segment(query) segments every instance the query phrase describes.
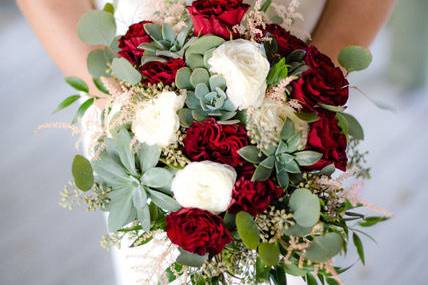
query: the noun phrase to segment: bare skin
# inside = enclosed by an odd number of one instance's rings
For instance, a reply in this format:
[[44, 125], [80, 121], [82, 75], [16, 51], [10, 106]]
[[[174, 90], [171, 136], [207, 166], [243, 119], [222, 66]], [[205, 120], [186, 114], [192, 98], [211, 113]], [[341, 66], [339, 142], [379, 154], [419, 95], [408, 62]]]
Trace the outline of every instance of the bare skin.
[[335, 61], [340, 50], [344, 47], [350, 45], [358, 45], [368, 47], [374, 39], [376, 35], [386, 20], [393, 6], [394, 0], [328, 0], [321, 17], [312, 35], [313, 43], [316, 46], [324, 53], [328, 55]]
[[[93, 47], [88, 46], [81, 42], [76, 33], [76, 25], [80, 16], [94, 7], [89, 0], [75, 0], [71, 1], [57, 0], [17, 0], [19, 6], [45, 47], [49, 54], [65, 75], [76, 75], [91, 83], [91, 78], [87, 71], [86, 64], [86, 57]], [[320, 20], [313, 34], [313, 43], [334, 60], [342, 47], [352, 44], [366, 46], [370, 44], [385, 21], [393, 5], [393, 0], [328, 0]]]

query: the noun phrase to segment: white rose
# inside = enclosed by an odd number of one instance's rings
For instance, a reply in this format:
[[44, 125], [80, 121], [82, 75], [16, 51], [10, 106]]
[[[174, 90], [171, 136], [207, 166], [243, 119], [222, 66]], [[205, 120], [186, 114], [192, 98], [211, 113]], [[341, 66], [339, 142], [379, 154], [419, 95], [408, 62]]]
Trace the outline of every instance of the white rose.
[[208, 61], [211, 72], [220, 74], [225, 78], [227, 87], [227, 94], [232, 103], [238, 108], [242, 110], [251, 107], [258, 107], [262, 102], [267, 88], [266, 79], [270, 69], [270, 65], [261, 46], [261, 45], [243, 39], [239, 39], [225, 42], [214, 51], [212, 56]]
[[154, 99], [145, 103], [140, 106], [136, 113], [135, 119], [132, 125], [132, 129], [138, 141], [150, 145], [166, 146], [177, 141], [177, 132], [179, 128], [179, 118], [176, 112], [184, 106], [185, 96], [177, 96], [176, 93], [168, 91], [169, 92], [164, 92]]
[[171, 190], [173, 191], [175, 198], [181, 206], [189, 208], [197, 208], [209, 211], [213, 213], [218, 213], [226, 211], [231, 201], [233, 187], [235, 183], [237, 175], [234, 169], [230, 166], [209, 161], [193, 162], [189, 164], [183, 169], [178, 171], [172, 182]]

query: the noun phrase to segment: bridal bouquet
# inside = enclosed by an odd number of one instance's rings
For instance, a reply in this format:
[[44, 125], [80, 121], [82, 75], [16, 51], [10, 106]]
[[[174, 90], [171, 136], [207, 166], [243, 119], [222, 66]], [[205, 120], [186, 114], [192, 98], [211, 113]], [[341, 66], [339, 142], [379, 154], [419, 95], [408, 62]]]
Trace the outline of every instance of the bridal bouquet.
[[67, 98], [58, 107], [58, 111], [83, 98], [73, 123], [82, 122], [82, 129], [73, 124], [72, 129], [85, 135], [85, 156], [76, 154], [72, 167], [73, 181], [62, 194], [62, 205], [69, 208], [73, 199], [87, 204], [90, 210], [99, 209], [108, 213], [108, 227], [111, 234], [103, 239], [104, 245], [127, 240], [132, 248], [160, 238], [169, 244], [168, 251], [160, 255], [167, 264], [154, 269], [159, 284], [181, 280], [181, 284], [286, 284], [286, 275], [300, 276], [309, 284], [341, 284], [339, 274], [347, 269], [333, 266], [333, 257], [346, 253], [350, 243], [354, 245], [363, 264], [365, 259], [361, 236], [366, 234], [359, 228], [372, 226], [388, 218], [381, 216], [367, 216], [356, 209], [369, 205], [357, 197], [358, 183], [347, 185], [343, 182], [349, 177], [368, 178], [369, 173], [365, 165], [365, 153], [359, 152], [358, 143], [364, 139], [363, 129], [353, 116], [345, 112], [350, 86], [343, 71], [350, 72], [367, 68], [372, 57], [366, 49], [356, 46], [345, 47], [338, 58], [343, 70], [314, 46], [292, 35], [287, 29], [299, 16], [295, 11], [295, 0], [287, 7], [277, 6], [268, 1], [258, 1], [253, 8], [239, 0], [198, 0], [185, 4], [179, 1], [168, 4], [150, 20], [133, 24], [124, 35], [117, 37], [113, 6], [108, 4], [102, 11], [91, 11], [81, 18], [78, 28], [80, 39], [98, 47], [88, 55], [88, 69], [101, 95], [89, 95], [88, 84], [74, 76], [65, 80], [81, 93]]

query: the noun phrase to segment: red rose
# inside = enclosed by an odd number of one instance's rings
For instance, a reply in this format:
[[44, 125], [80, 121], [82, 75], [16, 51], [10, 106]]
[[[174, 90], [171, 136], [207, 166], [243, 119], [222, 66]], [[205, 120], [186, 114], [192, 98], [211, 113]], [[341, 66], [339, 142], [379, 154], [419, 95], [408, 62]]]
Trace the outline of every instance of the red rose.
[[278, 199], [283, 195], [284, 191], [279, 187], [271, 180], [260, 182], [253, 182], [242, 177], [237, 180], [234, 186], [231, 203], [228, 211], [232, 213], [236, 213], [242, 210], [249, 213], [254, 216], [260, 214], [274, 201]]
[[230, 233], [223, 224], [222, 218], [207, 211], [193, 208], [182, 208], [181, 210], [169, 214], [166, 218], [166, 230], [168, 238], [175, 244], [187, 251], [201, 255], [208, 253], [212, 255], [215, 255], [221, 252], [227, 244], [231, 242], [233, 239]]
[[307, 47], [306, 43], [300, 39], [292, 35], [287, 31], [279, 25], [275, 24], [270, 24], [265, 27], [264, 33], [265, 35], [269, 33], [276, 40], [278, 47], [278, 53], [282, 56], [286, 56], [293, 51], [299, 49], [306, 49]]
[[144, 50], [137, 47], [143, 43], [147, 43], [152, 41], [150, 37], [145, 31], [143, 26], [147, 23], [152, 23], [149, 21], [143, 21], [138, 23], [137, 23], [130, 26], [126, 34], [119, 39], [119, 49], [120, 47], [119, 55], [125, 58], [133, 64], [136, 65], [140, 65], [141, 58], [144, 54]]
[[248, 144], [248, 138], [245, 127], [241, 125], [222, 125], [217, 123], [213, 117], [200, 122], [193, 122], [188, 130], [183, 142], [185, 155], [193, 161], [201, 161], [208, 160], [229, 165], [235, 167], [241, 165], [244, 161], [238, 153], [238, 150]]
[[192, 5], [188, 7], [188, 11], [191, 16], [193, 23], [195, 36], [210, 34], [217, 35], [223, 38], [228, 39], [234, 34], [232, 30], [233, 26], [240, 24], [243, 17], [250, 6], [248, 4], [244, 4], [242, 0], [199, 0], [193, 1]]
[[319, 117], [319, 120], [310, 124], [310, 128], [308, 136], [307, 149], [317, 151], [323, 154], [323, 156], [319, 162], [307, 168], [314, 170], [319, 170], [330, 164], [334, 163], [335, 167], [343, 171], [346, 171], [347, 159], [346, 151], [347, 143], [346, 137], [342, 132], [339, 126], [334, 112], [324, 111], [318, 113]]
[[325, 55], [320, 52], [314, 47], [308, 47], [305, 62], [309, 67], [309, 69], [303, 73], [301, 78], [293, 83], [293, 90], [291, 97], [298, 100], [306, 109], [313, 110], [316, 104], [320, 103], [337, 106], [342, 106], [346, 104], [349, 94], [349, 84], [340, 68], [336, 67], [328, 56]]
[[165, 85], [169, 85], [175, 82], [176, 73], [180, 68], [185, 66], [185, 62], [180, 58], [176, 59], [170, 59], [165, 62], [155, 61], [149, 62], [145, 64], [140, 68], [140, 72], [143, 76], [143, 81], [146, 83], [156, 84], [161, 82], [165, 84]]

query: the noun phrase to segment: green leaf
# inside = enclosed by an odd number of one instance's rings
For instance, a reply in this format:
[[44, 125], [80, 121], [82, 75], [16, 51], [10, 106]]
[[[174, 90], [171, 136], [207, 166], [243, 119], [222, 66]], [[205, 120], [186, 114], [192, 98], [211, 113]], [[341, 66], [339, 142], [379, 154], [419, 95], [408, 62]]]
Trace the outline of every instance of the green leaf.
[[349, 125], [347, 120], [343, 115], [343, 113], [337, 112], [336, 114], [336, 118], [339, 126], [343, 134], [348, 135], [349, 131]]
[[316, 163], [317, 162], [322, 158], [323, 154], [318, 152], [312, 151], [303, 151], [295, 153], [295, 159], [300, 166], [310, 166]]
[[116, 33], [116, 25], [114, 17], [111, 13], [103, 11], [97, 10], [91, 10], [83, 15], [80, 19], [78, 23], [78, 34], [80, 39], [85, 42], [92, 45], [103, 45], [108, 46], [112, 43]]
[[325, 175], [329, 176], [332, 175], [335, 171], [336, 169], [334, 163], [333, 163], [331, 164], [330, 164], [326, 166], [322, 169], [321, 168], [320, 173], [321, 175]]
[[336, 112], [342, 112], [346, 109], [344, 107], [340, 106], [329, 105], [327, 104], [318, 103], [318, 105], [325, 109], [329, 111]]
[[137, 213], [137, 217], [140, 223], [143, 230], [147, 232], [149, 232], [151, 228], [151, 220], [149, 207], [146, 205], [145, 207], [141, 208], [136, 208]]
[[87, 58], [87, 67], [89, 72], [92, 76], [96, 78], [105, 76], [109, 76], [109, 72], [108, 71], [113, 60], [114, 56], [110, 48], [104, 48], [102, 49], [97, 49], [90, 52]]
[[194, 69], [190, 77], [190, 82], [194, 88], [195, 87], [201, 83], [208, 83], [209, 78], [209, 74], [207, 70], [204, 68], [198, 68]]
[[304, 121], [308, 123], [312, 123], [317, 121], [319, 120], [319, 116], [315, 113], [309, 112], [300, 112], [296, 114], [298, 118], [299, 118]]
[[140, 82], [142, 78], [141, 74], [134, 68], [130, 62], [123, 58], [114, 58], [112, 64], [112, 75], [116, 77], [121, 80], [125, 81], [130, 84], [134, 85]]
[[340, 52], [338, 57], [338, 61], [342, 67], [343, 67], [349, 72], [363, 70], [369, 66], [372, 61], [372, 55], [370, 51], [366, 48], [359, 46], [350, 46], [343, 48]]
[[186, 65], [193, 69], [200, 68], [204, 68], [205, 66], [203, 56], [199, 54], [190, 54], [186, 53]]
[[59, 112], [60, 111], [66, 108], [71, 105], [79, 99], [80, 99], [81, 96], [79, 95], [72, 95], [63, 100], [56, 108], [53, 113]]
[[155, 41], [159, 41], [163, 39], [162, 33], [162, 29], [161, 25], [152, 23], [147, 23], [144, 25], [144, 29], [149, 36]]
[[289, 184], [289, 176], [287, 171], [283, 169], [279, 170], [278, 169], [276, 173], [277, 181], [278, 183], [281, 188], [285, 190], [288, 188]]
[[251, 180], [254, 181], [265, 181], [270, 178], [271, 175], [273, 171], [273, 169], [270, 169], [265, 167], [261, 165], [257, 166], [255, 171], [253, 175]]
[[347, 120], [349, 128], [349, 134], [354, 138], [358, 140], [364, 140], [364, 131], [362, 127], [358, 121], [355, 117], [347, 113], [342, 113], [342, 116]]
[[253, 219], [253, 217], [249, 214], [245, 212], [241, 211], [236, 216], [236, 224], [238, 233], [244, 244], [247, 248], [252, 249], [256, 249], [260, 243], [259, 231], [256, 224]]
[[286, 78], [288, 74], [288, 67], [286, 64], [285, 58], [282, 58], [281, 60], [274, 64], [274, 65], [270, 70], [267, 77], [266, 81], [269, 86], [273, 86], [279, 84], [282, 80]]
[[114, 15], [115, 9], [112, 3], [106, 3], [103, 8], [103, 11], [107, 12]]
[[315, 278], [311, 273], [308, 273], [306, 276], [306, 281], [308, 285], [317, 285], [317, 282]]
[[179, 210], [181, 207], [176, 200], [169, 196], [165, 194], [158, 191], [150, 190], [148, 190], [150, 197], [155, 205], [164, 210], [172, 212]]
[[93, 82], [97, 89], [103, 93], [109, 95], [110, 95], [109, 92], [100, 79], [97, 78], [93, 78]]
[[163, 39], [169, 41], [171, 43], [173, 43], [175, 40], [177, 35], [176, 34], [172, 28], [169, 24], [164, 23], [163, 25], [162, 23], [162, 35]]
[[278, 266], [273, 269], [270, 271], [271, 279], [274, 283], [276, 285], [286, 285], [287, 283], [287, 279], [285, 271], [283, 267], [282, 266]]
[[385, 221], [389, 219], [388, 217], [379, 217], [376, 216], [372, 217], [367, 217], [362, 221], [358, 224], [362, 227], [370, 227], [375, 225], [381, 222]]
[[187, 53], [200, 54], [204, 54], [206, 51], [219, 46], [226, 41], [222, 38], [217, 36], [209, 35], [208, 36], [204, 36], [199, 38], [192, 43], [189, 48], [188, 47]]
[[354, 232], [353, 235], [353, 241], [355, 248], [356, 246], [357, 252], [361, 261], [364, 266], [365, 264], [365, 257], [363, 245], [361, 240], [359, 236]]
[[275, 158], [274, 156], [270, 156], [268, 157], [260, 163], [260, 165], [268, 169], [273, 169], [275, 164]]
[[208, 259], [208, 254], [207, 254], [203, 256], [186, 251], [182, 249], [180, 249], [180, 254], [177, 258], [176, 262], [185, 265], [193, 267], [201, 267], [203, 263], [207, 261]]
[[276, 242], [274, 243], [261, 243], [258, 248], [258, 253], [263, 262], [268, 266], [274, 266], [278, 264], [279, 260], [280, 253], [278, 244]]
[[90, 98], [81, 104], [74, 117], [72, 121], [72, 124], [74, 124], [78, 122], [84, 115], [89, 108], [93, 105], [95, 99], [94, 98]]
[[332, 278], [327, 278], [326, 280], [328, 285], [339, 285], [340, 283], [334, 279]]
[[123, 128], [116, 134], [115, 134], [113, 138], [107, 141], [108, 148], [110, 149], [119, 156], [121, 162], [125, 167], [133, 176], [137, 176], [137, 173], [135, 165], [135, 156], [133, 151], [131, 148], [131, 141], [132, 139], [127, 129]]
[[177, 72], [175, 80], [175, 85], [176, 83], [177, 88], [182, 89], [193, 89], [193, 87], [190, 82], [191, 71], [190, 68], [186, 67], [181, 67]]
[[284, 267], [286, 273], [291, 275], [294, 276], [304, 276], [306, 275], [306, 271], [302, 269], [301, 269], [296, 265], [293, 263], [286, 263]]
[[192, 110], [185, 108], [182, 109], [178, 111], [178, 115], [180, 120], [180, 124], [181, 126], [186, 128], [190, 127], [193, 122]]
[[269, 276], [269, 272], [271, 268], [267, 266], [264, 264], [259, 256], [257, 256], [256, 263], [256, 280], [258, 283], [262, 283], [266, 281], [267, 280]]
[[110, 232], [114, 232], [118, 230], [127, 224], [129, 220], [133, 208], [133, 204], [132, 200], [134, 189], [123, 189], [109, 193], [109, 197], [111, 198], [109, 215], [108, 218], [108, 226]]
[[301, 188], [293, 192], [291, 196], [289, 201], [289, 205], [290, 209], [294, 212], [294, 218], [299, 226], [307, 228], [314, 226], [319, 220], [321, 207], [319, 198], [310, 191], [306, 189]]
[[295, 135], [295, 130], [294, 123], [289, 119], [288, 118], [285, 122], [283, 127], [281, 131], [281, 138], [286, 141], [288, 139], [292, 136]]
[[144, 185], [149, 187], [158, 189], [170, 186], [172, 179], [173, 176], [171, 172], [164, 168], [156, 167], [147, 170], [143, 175], [141, 179], [141, 183]]
[[98, 180], [106, 184], [110, 187], [117, 188], [121, 188], [132, 187], [134, 181], [129, 177], [124, 168], [117, 158], [110, 155], [106, 152], [104, 152], [99, 159], [92, 161], [92, 164]]
[[89, 191], [92, 187], [94, 183], [94, 181], [93, 170], [90, 162], [84, 157], [80, 155], [76, 155], [73, 160], [72, 167], [72, 173], [76, 187], [83, 191]]
[[216, 90], [214, 89], [219, 88], [224, 91], [226, 88], [226, 82], [222, 75], [214, 75], [210, 77], [209, 81], [210, 89], [212, 90]]
[[143, 173], [157, 165], [159, 161], [161, 153], [161, 147], [160, 147], [156, 145], [152, 145], [142, 144], [138, 152], [138, 156], [140, 164], [140, 167]]
[[310, 244], [306, 251], [305, 256], [307, 258], [314, 262], [318, 262], [321, 263], [326, 262], [335, 256], [341, 251], [343, 244], [343, 239], [339, 234], [334, 232], [330, 232], [323, 236], [319, 236], [314, 238], [314, 239]]
[[79, 91], [86, 93], [90, 92], [89, 91], [89, 88], [87, 84], [81, 79], [77, 77], [72, 76], [64, 78], [67, 84], [68, 84], [76, 90]]
[[256, 164], [261, 162], [262, 161], [262, 157], [259, 155], [259, 151], [257, 147], [256, 146], [248, 145], [250, 146], [246, 146], [238, 150], [238, 154], [248, 162]]
[[272, 3], [272, 0], [265, 0], [261, 6], [260, 9], [260, 11], [265, 12], [267, 11]]
[[312, 232], [312, 227], [303, 227], [297, 224], [294, 225], [290, 227], [285, 231], [285, 235], [289, 236], [293, 236], [304, 237], [308, 235]]

